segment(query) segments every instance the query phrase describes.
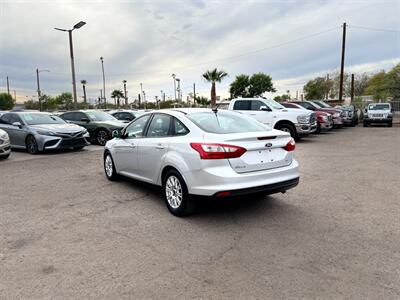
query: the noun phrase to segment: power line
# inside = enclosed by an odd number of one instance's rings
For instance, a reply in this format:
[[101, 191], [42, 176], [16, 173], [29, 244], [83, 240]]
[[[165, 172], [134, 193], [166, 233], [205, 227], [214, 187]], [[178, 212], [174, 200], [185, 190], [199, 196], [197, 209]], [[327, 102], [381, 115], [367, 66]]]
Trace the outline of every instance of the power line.
[[354, 25], [348, 25], [348, 27], [359, 29], [374, 31], [388, 32], [395, 33], [400, 33], [400, 31], [399, 30], [387, 29], [377, 28], [369, 27]]

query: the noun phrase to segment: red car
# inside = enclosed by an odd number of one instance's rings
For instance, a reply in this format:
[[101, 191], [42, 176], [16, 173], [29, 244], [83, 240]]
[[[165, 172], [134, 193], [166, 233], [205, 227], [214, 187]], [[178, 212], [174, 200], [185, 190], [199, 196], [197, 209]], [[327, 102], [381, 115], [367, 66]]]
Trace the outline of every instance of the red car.
[[[332, 116], [330, 113], [319, 110], [313, 110], [316, 114], [317, 118], [317, 128], [316, 133], [319, 133], [323, 131], [327, 131], [332, 129], [333, 127], [333, 121]], [[296, 103], [290, 102], [283, 102], [282, 105], [288, 108], [302, 109], [306, 109], [304, 107]]]
[[331, 108], [322, 108], [318, 105], [315, 103], [311, 101], [296, 101], [292, 102], [298, 104], [307, 109], [315, 111], [320, 111], [328, 113], [332, 115], [333, 123], [333, 127], [336, 128], [342, 128], [343, 126], [343, 119], [342, 115], [343, 111], [341, 109]]

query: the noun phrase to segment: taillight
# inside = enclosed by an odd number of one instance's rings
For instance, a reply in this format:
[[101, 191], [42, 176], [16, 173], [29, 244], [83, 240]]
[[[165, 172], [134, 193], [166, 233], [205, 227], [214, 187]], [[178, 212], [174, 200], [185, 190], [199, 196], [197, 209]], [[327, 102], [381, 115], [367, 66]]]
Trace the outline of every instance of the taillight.
[[230, 145], [222, 144], [200, 143], [190, 143], [191, 147], [199, 153], [201, 159], [221, 159], [238, 158], [246, 152], [246, 149], [241, 147]]
[[283, 147], [286, 151], [290, 152], [295, 150], [295, 142], [293, 138], [285, 145], [287, 146]]

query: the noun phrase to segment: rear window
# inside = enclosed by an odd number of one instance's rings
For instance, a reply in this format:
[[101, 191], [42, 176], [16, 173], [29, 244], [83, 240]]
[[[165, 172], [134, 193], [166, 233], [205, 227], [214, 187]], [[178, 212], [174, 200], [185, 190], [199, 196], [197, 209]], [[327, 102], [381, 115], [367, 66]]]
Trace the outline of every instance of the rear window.
[[266, 131], [270, 129], [264, 125], [256, 120], [241, 114], [232, 112], [224, 111], [219, 110], [218, 112], [201, 112], [188, 114], [187, 117], [194, 123], [203, 130], [210, 133], [224, 134], [233, 133], [253, 132], [258, 131]]
[[369, 110], [389, 110], [391, 109], [390, 104], [370, 104], [368, 107]]

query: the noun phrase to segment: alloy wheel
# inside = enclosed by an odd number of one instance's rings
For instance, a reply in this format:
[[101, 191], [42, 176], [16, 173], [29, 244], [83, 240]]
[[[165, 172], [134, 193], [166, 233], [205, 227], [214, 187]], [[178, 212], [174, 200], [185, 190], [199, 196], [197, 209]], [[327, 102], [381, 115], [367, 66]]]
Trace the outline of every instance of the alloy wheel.
[[181, 184], [179, 180], [176, 176], [172, 175], [167, 179], [166, 183], [165, 188], [166, 197], [169, 205], [174, 209], [175, 209], [179, 208], [182, 202], [183, 197], [183, 193]]
[[110, 155], [107, 155], [105, 159], [105, 170], [107, 177], [112, 177], [113, 173], [113, 163]]
[[104, 146], [108, 140], [108, 133], [106, 131], [102, 130], [100, 130], [99, 132], [98, 130], [97, 137], [97, 142], [102, 146]]

